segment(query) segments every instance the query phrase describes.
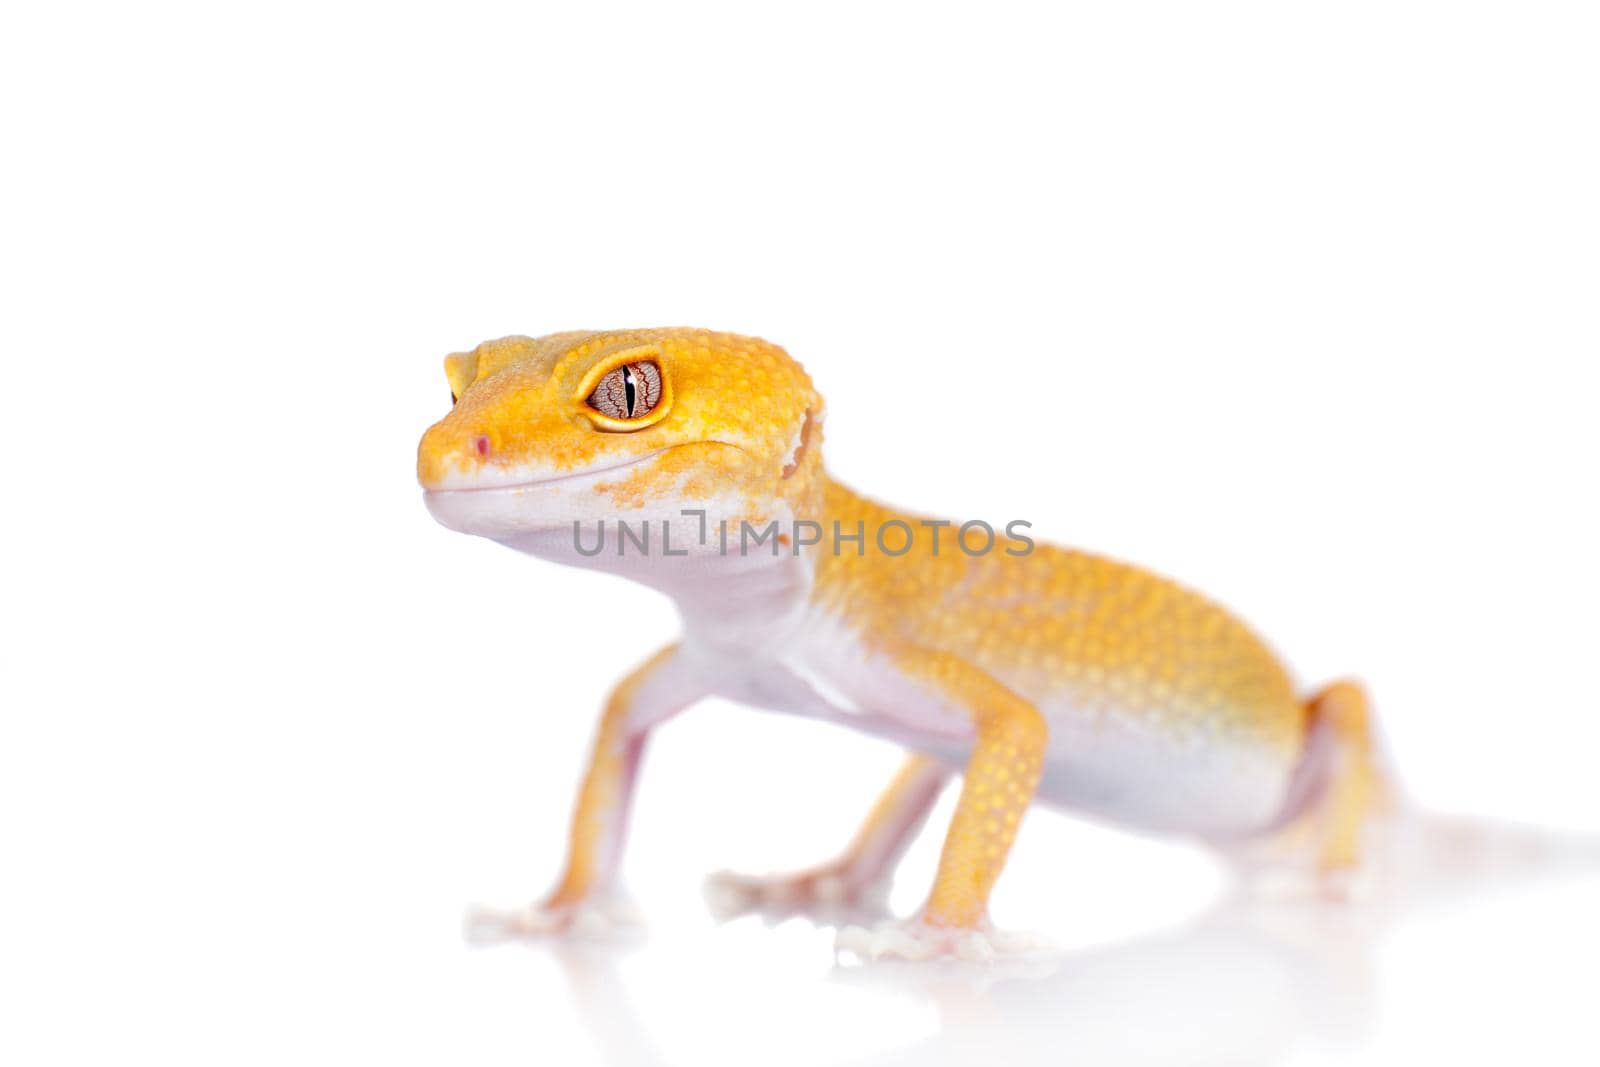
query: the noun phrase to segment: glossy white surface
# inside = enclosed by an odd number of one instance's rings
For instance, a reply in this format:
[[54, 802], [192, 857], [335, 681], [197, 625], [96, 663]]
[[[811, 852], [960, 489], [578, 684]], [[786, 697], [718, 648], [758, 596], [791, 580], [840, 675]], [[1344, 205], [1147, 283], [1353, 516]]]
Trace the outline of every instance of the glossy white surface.
[[[618, 324], [699, 324], [771, 336], [803, 360], [828, 398], [827, 462], [851, 486], [931, 514], [1031, 520], [1034, 533], [1148, 564], [1217, 596], [1271, 638], [1307, 684], [1352, 672], [1368, 683], [1408, 785], [1427, 804], [1600, 834], [1596, 512], [1600, 72], [1592, 3], [1149, 4], [955, 10], [933, 5], [406, 7], [287, 2], [253, 10], [200, 3], [9, 5], [0, 20], [0, 339], [6, 496], [0, 542], [0, 1063], [726, 1064], [1021, 1063], [1594, 1063], [1600, 884], [1578, 873], [1456, 898], [1305, 915], [1213, 910], [1216, 872], [1202, 854], [1030, 814], [994, 900], [997, 922], [1054, 935], [1070, 952], [1053, 971], [1003, 972], [983, 992], [962, 973], [833, 972], [828, 931], [709, 923], [696, 888], [707, 870], [791, 867], [837, 849], [896, 762], [894, 751], [841, 730], [712, 705], [667, 726], [648, 760], [628, 870], [655, 939], [633, 954], [467, 949], [459, 931], [467, 903], [521, 904], [554, 876], [577, 771], [606, 686], [676, 627], [667, 601], [620, 581], [532, 561], [438, 527], [414, 486], [413, 447], [448, 401], [440, 357], [491, 336]], [[930, 874], [949, 795], [904, 869], [894, 905], [914, 908]]]

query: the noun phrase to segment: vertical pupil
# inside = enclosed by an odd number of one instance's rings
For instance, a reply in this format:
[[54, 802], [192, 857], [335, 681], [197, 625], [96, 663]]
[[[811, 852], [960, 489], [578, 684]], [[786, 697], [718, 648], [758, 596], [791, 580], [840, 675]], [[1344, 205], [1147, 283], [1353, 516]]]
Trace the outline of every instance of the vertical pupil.
[[623, 381], [625, 393], [625, 409], [628, 417], [634, 417], [637, 405], [637, 393], [636, 374], [631, 364], [623, 369]]

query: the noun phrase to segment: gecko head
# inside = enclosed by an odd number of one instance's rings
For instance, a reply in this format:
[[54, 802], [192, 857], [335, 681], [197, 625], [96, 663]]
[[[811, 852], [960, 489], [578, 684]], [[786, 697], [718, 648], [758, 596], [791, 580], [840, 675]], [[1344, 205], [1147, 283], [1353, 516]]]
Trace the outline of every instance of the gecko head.
[[803, 369], [779, 347], [757, 339], [702, 330], [673, 328], [503, 338], [445, 358], [453, 407], [420, 439], [417, 473], [430, 511], [444, 526], [533, 550], [576, 537], [575, 525], [592, 529], [597, 522], [672, 523], [675, 543], [702, 529], [700, 518], [683, 516], [685, 510], [706, 512], [706, 522], [761, 522], [811, 513], [821, 488], [819, 445], [822, 402]]

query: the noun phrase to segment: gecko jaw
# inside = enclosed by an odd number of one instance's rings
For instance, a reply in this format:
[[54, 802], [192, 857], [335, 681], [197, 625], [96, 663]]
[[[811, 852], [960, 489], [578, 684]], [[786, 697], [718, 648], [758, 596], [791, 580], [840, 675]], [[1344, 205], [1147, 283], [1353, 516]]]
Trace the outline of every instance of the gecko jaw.
[[526, 479], [515, 482], [457, 487], [424, 487], [425, 497], [440, 495], [525, 490], [575, 481], [593, 476], [624, 470], [646, 462], [670, 450], [669, 446], [621, 461], [609, 464], [556, 474], [547, 477]]

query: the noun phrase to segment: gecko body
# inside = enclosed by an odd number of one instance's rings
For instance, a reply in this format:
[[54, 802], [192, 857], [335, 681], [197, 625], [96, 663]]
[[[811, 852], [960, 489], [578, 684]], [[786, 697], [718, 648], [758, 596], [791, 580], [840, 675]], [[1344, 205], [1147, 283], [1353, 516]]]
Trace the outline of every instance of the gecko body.
[[417, 468], [429, 510], [443, 524], [543, 559], [620, 574], [670, 595], [683, 618], [683, 637], [623, 678], [607, 703], [575, 811], [566, 866], [556, 889], [514, 921], [525, 933], [564, 930], [613, 884], [638, 765], [650, 730], [702, 698], [717, 696], [766, 709], [834, 722], [900, 743], [911, 753], [850, 846], [837, 859], [789, 876], [718, 876], [719, 897], [732, 909], [822, 912], [873, 898], [950, 777], [963, 781], [929, 900], [917, 914], [871, 946], [910, 956], [992, 951], [986, 904], [1026, 808], [1038, 801], [1147, 831], [1193, 835], [1217, 843], [1295, 840], [1318, 872], [1342, 872], [1357, 862], [1360, 831], [1378, 792], [1364, 692], [1345, 681], [1303, 698], [1275, 656], [1249, 628], [1210, 600], [1140, 568], [1040, 542], [1014, 529], [972, 531], [877, 504], [829, 478], [821, 462], [823, 403], [803, 368], [779, 347], [756, 339], [687, 328], [570, 333], [495, 341], [445, 359], [455, 406], [420, 442]]

